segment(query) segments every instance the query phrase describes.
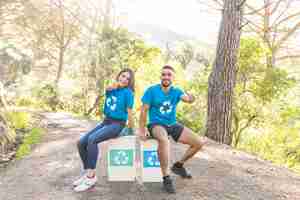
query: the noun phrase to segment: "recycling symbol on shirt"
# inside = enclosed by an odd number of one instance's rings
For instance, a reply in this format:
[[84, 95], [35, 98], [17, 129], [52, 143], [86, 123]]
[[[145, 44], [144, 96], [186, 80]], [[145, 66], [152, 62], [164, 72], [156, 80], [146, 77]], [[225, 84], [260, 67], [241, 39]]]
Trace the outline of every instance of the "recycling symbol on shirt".
[[129, 162], [129, 158], [128, 154], [124, 151], [118, 151], [115, 156], [114, 155], [113, 162], [117, 165], [127, 165]]
[[110, 97], [109, 96], [106, 102], [106, 104], [113, 112], [116, 108], [117, 104], [116, 105], [117, 101], [117, 97], [113, 96]]
[[160, 166], [160, 163], [158, 159], [158, 155], [156, 151], [153, 151], [153, 153], [152, 151], [147, 159], [148, 165], [151, 166]]
[[164, 102], [163, 102], [162, 106], [159, 108], [161, 109], [159, 109], [162, 114], [169, 114], [172, 110], [173, 107], [170, 101], [166, 101]]

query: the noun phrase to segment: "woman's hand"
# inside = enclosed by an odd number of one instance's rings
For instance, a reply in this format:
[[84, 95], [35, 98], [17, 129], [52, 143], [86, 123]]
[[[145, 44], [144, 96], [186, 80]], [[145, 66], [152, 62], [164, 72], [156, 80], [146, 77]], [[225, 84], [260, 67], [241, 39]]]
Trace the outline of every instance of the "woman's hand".
[[128, 135], [134, 135], [134, 129], [129, 127], [128, 130]]
[[108, 86], [107, 86], [106, 90], [109, 91], [114, 90], [112, 89], [116, 89], [121, 86], [118, 84], [120, 83], [116, 82], [112, 84]]

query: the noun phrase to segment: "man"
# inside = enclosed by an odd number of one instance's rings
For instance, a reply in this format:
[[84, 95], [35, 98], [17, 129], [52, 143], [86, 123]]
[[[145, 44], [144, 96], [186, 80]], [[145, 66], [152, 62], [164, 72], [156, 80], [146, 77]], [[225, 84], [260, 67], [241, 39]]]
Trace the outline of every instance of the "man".
[[168, 162], [169, 160], [169, 145], [168, 134], [177, 142], [189, 145], [189, 147], [180, 161], [175, 162], [171, 168], [172, 172], [184, 178], [191, 178], [191, 176], [184, 167], [185, 162], [192, 157], [202, 148], [203, 144], [198, 136], [193, 133], [192, 130], [176, 122], [176, 107], [180, 100], [187, 103], [191, 103], [195, 100], [194, 96], [188, 93], [184, 93], [181, 89], [171, 86], [175, 76], [175, 71], [173, 67], [166, 65], [161, 69], [161, 83], [149, 87], [145, 92], [142, 98], [142, 102], [143, 104], [141, 109], [139, 125], [139, 133], [142, 140], [146, 140], [148, 135], [146, 128], [147, 114], [149, 111], [149, 121], [148, 128], [150, 135], [158, 141], [158, 147], [157, 151], [160, 162], [163, 179], [163, 188], [169, 193], [175, 193], [175, 189], [169, 174]]

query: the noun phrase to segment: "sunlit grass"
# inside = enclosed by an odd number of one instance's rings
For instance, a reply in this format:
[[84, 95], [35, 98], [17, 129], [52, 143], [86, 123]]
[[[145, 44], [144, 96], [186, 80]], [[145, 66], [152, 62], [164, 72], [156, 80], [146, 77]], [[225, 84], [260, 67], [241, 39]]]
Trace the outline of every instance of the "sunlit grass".
[[30, 122], [31, 116], [29, 113], [23, 112], [9, 112], [8, 114], [7, 112], [7, 117], [11, 125], [14, 129], [24, 129], [28, 127]]
[[250, 136], [244, 139], [240, 145], [239, 143], [238, 149], [254, 154], [266, 160], [272, 161], [276, 165], [284, 166], [300, 174], [300, 146], [299, 129], [293, 128], [286, 128], [288, 127], [283, 128], [277, 127], [276, 131], [267, 133], [260, 135], [260, 137], [256, 136]]
[[43, 129], [39, 128], [33, 128], [25, 137], [23, 142], [19, 147], [16, 154], [16, 158], [19, 159], [20, 159], [25, 156], [29, 154], [30, 154], [31, 150], [33, 145], [39, 143], [41, 139], [43, 132], [44, 132]]

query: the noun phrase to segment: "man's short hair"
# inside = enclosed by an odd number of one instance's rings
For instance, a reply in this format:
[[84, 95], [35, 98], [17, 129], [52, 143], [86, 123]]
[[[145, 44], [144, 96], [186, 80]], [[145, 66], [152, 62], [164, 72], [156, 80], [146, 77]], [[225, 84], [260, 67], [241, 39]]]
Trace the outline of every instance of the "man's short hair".
[[175, 73], [175, 69], [171, 66], [170, 65], [166, 65], [162, 67], [162, 70], [167, 69], [169, 69]]

